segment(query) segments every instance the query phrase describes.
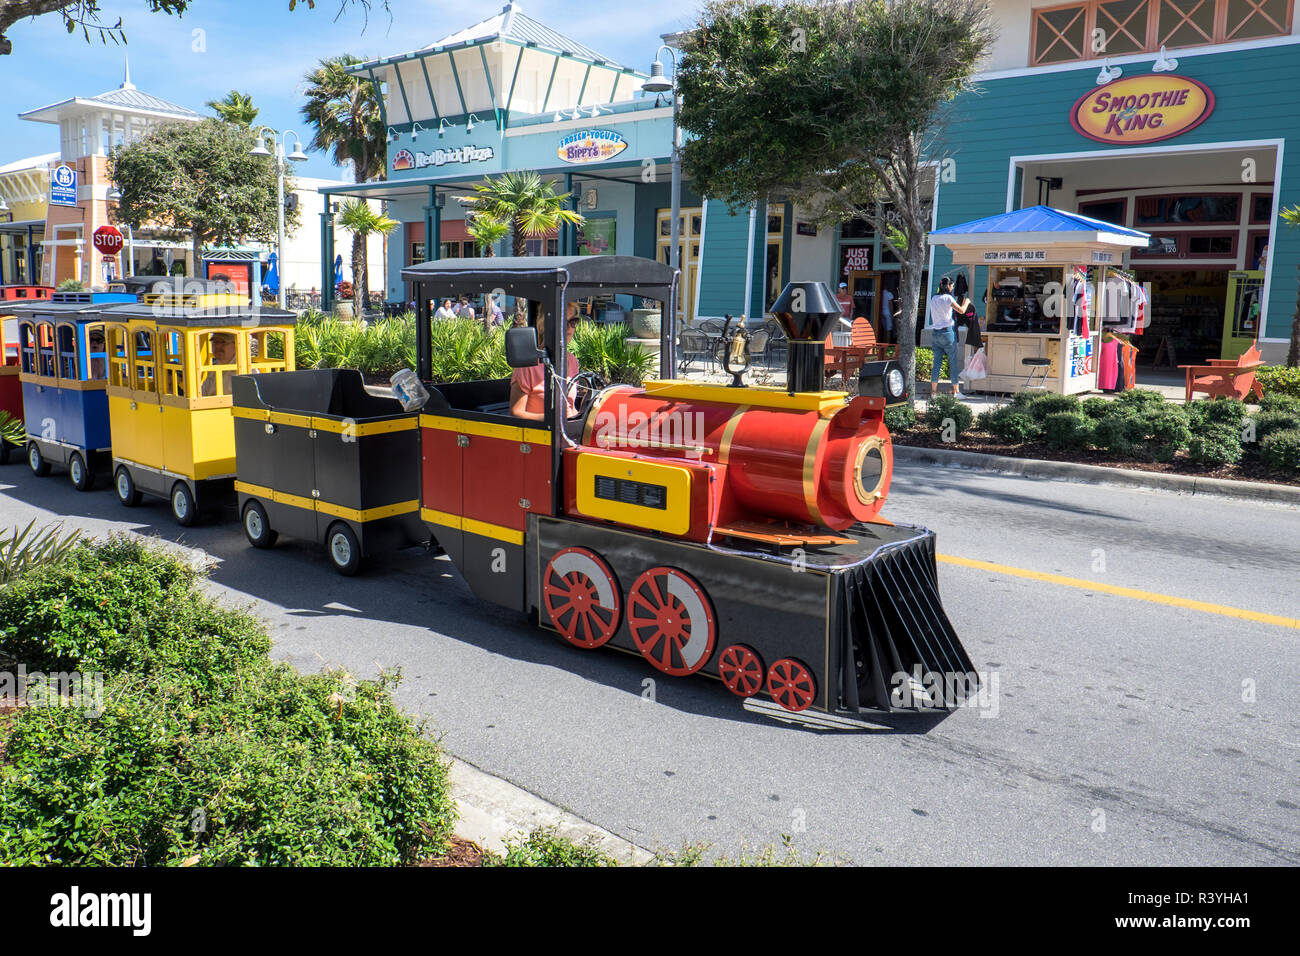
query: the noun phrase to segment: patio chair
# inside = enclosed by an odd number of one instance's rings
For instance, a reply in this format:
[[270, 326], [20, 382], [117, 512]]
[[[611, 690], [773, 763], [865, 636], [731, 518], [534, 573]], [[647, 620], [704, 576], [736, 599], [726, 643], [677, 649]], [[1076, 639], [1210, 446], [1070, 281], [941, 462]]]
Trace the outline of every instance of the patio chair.
[[707, 363], [707, 367], [711, 369], [713, 362], [710, 336], [697, 329], [685, 329], [679, 335], [679, 344], [680, 356], [679, 371], [686, 372], [693, 362], [700, 361]]

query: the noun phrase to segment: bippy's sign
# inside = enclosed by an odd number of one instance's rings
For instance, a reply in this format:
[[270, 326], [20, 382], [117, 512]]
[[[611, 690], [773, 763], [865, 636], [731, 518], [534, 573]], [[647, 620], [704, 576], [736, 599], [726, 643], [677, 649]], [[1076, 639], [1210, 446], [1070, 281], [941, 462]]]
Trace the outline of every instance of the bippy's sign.
[[1075, 103], [1071, 113], [1072, 126], [1083, 136], [1107, 144], [1144, 144], [1172, 138], [1198, 126], [1208, 118], [1214, 108], [1215, 98], [1211, 90], [1198, 81], [1176, 75], [1139, 75], [1114, 81], [1087, 93]]

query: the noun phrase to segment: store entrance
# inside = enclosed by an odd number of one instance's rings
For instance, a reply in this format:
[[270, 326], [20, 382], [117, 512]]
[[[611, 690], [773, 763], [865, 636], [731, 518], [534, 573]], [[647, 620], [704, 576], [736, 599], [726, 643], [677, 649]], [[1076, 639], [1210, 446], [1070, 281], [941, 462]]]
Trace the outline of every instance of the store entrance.
[[847, 281], [853, 302], [852, 318], [862, 316], [870, 321], [878, 339], [882, 340], [878, 305], [882, 274], [872, 271], [850, 271], [847, 275]]
[[1216, 269], [1150, 269], [1136, 268], [1135, 277], [1139, 283], [1149, 284], [1151, 300], [1149, 323], [1143, 335], [1134, 338], [1139, 347], [1138, 363], [1159, 368], [1177, 369], [1179, 365], [1204, 364], [1206, 360], [1219, 358], [1222, 350], [1224, 321], [1227, 307], [1229, 271]]

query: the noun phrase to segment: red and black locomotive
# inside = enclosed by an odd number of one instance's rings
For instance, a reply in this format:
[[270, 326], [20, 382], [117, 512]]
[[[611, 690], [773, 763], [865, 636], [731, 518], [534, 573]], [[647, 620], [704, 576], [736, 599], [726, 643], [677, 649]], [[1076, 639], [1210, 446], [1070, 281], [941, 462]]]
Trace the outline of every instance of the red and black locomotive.
[[[508, 414], [508, 380], [446, 384], [430, 380], [430, 303], [445, 296], [496, 292], [527, 300], [549, 316], [565, 316], [567, 303], [595, 295], [622, 294], [660, 301], [669, 316], [675, 305], [677, 273], [654, 261], [630, 256], [429, 261], [403, 270], [419, 304], [418, 373], [431, 395], [420, 415], [420, 516], [479, 597], [525, 612], [578, 649], [610, 647], [637, 654], [665, 675], [715, 677], [738, 696], [768, 695], [785, 709], [856, 713], [863, 708], [899, 710], [895, 675], [972, 673], [972, 666], [945, 613], [938, 595], [933, 532], [879, 519], [892, 476], [892, 451], [883, 413], [888, 404], [906, 399], [902, 374], [889, 362], [864, 368], [858, 395], [822, 390], [823, 341], [840, 310], [823, 284], [793, 283], [773, 308], [789, 335], [789, 388], [735, 387], [661, 379], [638, 387], [597, 388], [587, 381], [575, 417], [566, 398], [564, 322], [547, 321], [541, 347], [531, 327], [507, 332], [507, 355], [514, 368], [542, 363], [548, 369], [544, 420], [524, 421]], [[672, 339], [664, 334], [663, 372], [673, 369]]]

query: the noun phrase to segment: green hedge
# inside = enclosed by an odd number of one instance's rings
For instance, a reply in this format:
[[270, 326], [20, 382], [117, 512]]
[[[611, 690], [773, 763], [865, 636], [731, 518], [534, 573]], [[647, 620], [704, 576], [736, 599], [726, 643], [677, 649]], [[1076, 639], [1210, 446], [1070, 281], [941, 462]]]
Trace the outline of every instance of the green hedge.
[[1257, 369], [1256, 380], [1260, 383], [1266, 398], [1270, 395], [1285, 395], [1300, 399], [1300, 368], [1284, 366], [1274, 366]]
[[135, 540], [121, 538], [81, 547], [64, 563], [35, 569], [0, 591], [0, 670], [103, 672], [103, 713], [82, 707], [33, 707], [0, 725], [0, 865], [396, 865], [444, 850], [454, 816], [441, 752], [393, 705], [390, 679], [359, 681], [338, 673], [300, 676], [288, 665], [271, 663], [266, 628], [246, 614], [220, 607], [202, 593], [197, 574], [171, 555]]
[[1272, 433], [1260, 442], [1260, 454], [1265, 463], [1276, 470], [1292, 475], [1300, 475], [1300, 427]]
[[951, 395], [936, 395], [929, 401], [925, 415], [925, 421], [928, 427], [945, 440], [954, 440], [969, 430], [973, 422], [974, 414], [968, 405]]

